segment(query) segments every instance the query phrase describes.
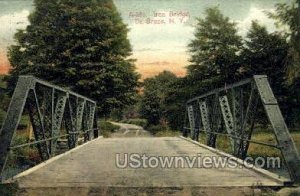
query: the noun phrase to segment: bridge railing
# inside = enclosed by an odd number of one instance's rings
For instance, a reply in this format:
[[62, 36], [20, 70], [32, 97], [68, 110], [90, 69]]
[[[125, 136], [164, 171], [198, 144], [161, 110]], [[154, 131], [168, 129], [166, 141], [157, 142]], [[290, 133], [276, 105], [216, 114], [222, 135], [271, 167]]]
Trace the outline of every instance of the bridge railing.
[[[248, 79], [212, 91], [194, 98], [187, 101], [186, 108], [187, 116], [187, 120], [184, 133], [184, 136], [188, 136], [197, 141], [204, 142], [209, 146], [215, 148], [218, 137], [223, 136], [229, 138], [230, 153], [239, 158], [246, 159], [250, 143], [253, 143], [278, 149], [281, 153], [286, 165], [292, 180], [300, 182], [300, 160], [298, 151], [286, 125], [276, 99], [268, 82], [267, 76], [263, 75], [256, 75], [252, 78]], [[271, 125], [277, 144], [272, 144], [267, 142], [252, 140], [253, 131], [259, 119], [256, 118], [263, 113], [266, 115], [267, 119]], [[206, 134], [205, 138], [201, 138], [201, 132]]]
[[[15, 175], [19, 172], [25, 170], [34, 165], [75, 147], [80, 144], [91, 140], [99, 136], [99, 131], [97, 127], [96, 114], [96, 102], [88, 98], [68, 90], [41, 80], [31, 76], [20, 76], [13, 94], [0, 134], [0, 163], [1, 179], [4, 180]], [[29, 132], [18, 128], [21, 119], [28, 117], [30, 124], [28, 128]]]

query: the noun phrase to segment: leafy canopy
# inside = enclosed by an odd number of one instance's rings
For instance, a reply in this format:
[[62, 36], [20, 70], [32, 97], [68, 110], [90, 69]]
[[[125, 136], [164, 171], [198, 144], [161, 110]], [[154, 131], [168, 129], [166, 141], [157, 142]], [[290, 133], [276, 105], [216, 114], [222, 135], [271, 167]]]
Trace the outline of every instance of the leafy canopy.
[[300, 21], [300, 0], [295, 0], [292, 4], [282, 3], [277, 4], [276, 7], [276, 11], [273, 13], [268, 13], [268, 15], [272, 18], [277, 20], [277, 25], [284, 25], [288, 27], [289, 27], [290, 32], [286, 32], [289, 37], [289, 41], [290, 47], [287, 60], [286, 63], [287, 71], [286, 75], [288, 80], [287, 81], [289, 85], [294, 85], [295, 82], [299, 83], [300, 77]]
[[155, 124], [155, 125], [159, 124], [160, 120], [164, 119], [166, 116], [166, 109], [167, 105], [165, 104], [167, 97], [167, 93], [172, 86], [172, 83], [176, 81], [177, 79], [176, 75], [168, 71], [163, 71], [158, 75], [152, 78], [149, 78], [144, 81], [144, 84], [143, 95], [141, 99], [141, 113], [142, 117], [146, 118], [150, 124]]
[[237, 35], [236, 23], [231, 22], [229, 18], [224, 16], [220, 11], [218, 7], [213, 7], [206, 9], [205, 14], [205, 18], [198, 18], [198, 23], [194, 35], [195, 37], [188, 46], [191, 54], [190, 61], [191, 64], [187, 67], [188, 75], [195, 75], [201, 79], [215, 75], [221, 76], [225, 80], [231, 77], [234, 73], [236, 69], [237, 61], [237, 55], [240, 48], [242, 46], [241, 37]]
[[51, 1], [45, 0], [34, 0], [35, 10], [29, 17], [30, 25], [24, 30], [18, 31], [15, 35], [16, 44], [11, 46], [9, 50], [9, 59], [12, 66], [8, 79], [11, 87], [15, 84], [17, 77], [22, 74], [29, 74], [67, 87], [79, 93], [95, 99], [102, 112], [107, 113], [113, 108], [121, 108], [128, 104], [132, 104], [136, 93], [137, 81], [139, 76], [135, 71], [134, 61], [128, 57], [131, 55], [131, 47], [127, 37], [128, 29], [122, 20], [114, 5], [112, 0], [55, 0]]

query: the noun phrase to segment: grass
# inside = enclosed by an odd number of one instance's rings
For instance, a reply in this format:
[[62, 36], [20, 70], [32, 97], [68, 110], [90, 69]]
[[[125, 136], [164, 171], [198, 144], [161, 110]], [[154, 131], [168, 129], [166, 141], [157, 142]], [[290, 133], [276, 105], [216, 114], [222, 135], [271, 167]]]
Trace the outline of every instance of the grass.
[[[250, 156], [255, 157], [262, 156], [260, 157], [272, 156], [276, 157], [277, 156], [281, 156], [280, 152], [281, 151], [275, 148], [262, 145], [253, 143], [250, 143], [248, 154]], [[254, 133], [251, 139], [257, 141], [270, 144], [276, 145], [276, 139], [274, 134], [273, 133], [259, 132], [258, 133]], [[228, 153], [232, 153], [231, 147], [230, 144], [230, 140], [228, 137], [219, 135], [217, 139], [217, 149], [219, 149], [223, 151]], [[300, 132], [292, 132], [291, 135], [294, 141], [299, 152], [300, 152]], [[205, 135], [202, 134], [200, 137], [200, 141], [201, 143], [205, 143], [206, 139], [204, 141]]]
[[143, 128], [147, 127], [148, 123], [149, 122], [145, 119], [141, 119], [137, 118], [135, 119], [126, 119], [121, 121], [121, 123], [125, 123], [137, 125], [143, 127]]
[[[22, 130], [27, 128], [26, 127], [28, 126], [29, 119], [29, 116], [27, 115], [22, 115], [20, 122], [18, 126], [18, 130]], [[2, 109], [0, 107], [0, 130], [1, 128], [3, 123], [6, 116], [6, 112]]]
[[107, 138], [112, 136], [110, 135], [114, 132], [116, 132], [114, 131], [120, 128], [120, 127], [109, 122], [104, 120], [100, 120], [99, 119], [98, 124], [100, 128], [100, 133], [103, 137]]

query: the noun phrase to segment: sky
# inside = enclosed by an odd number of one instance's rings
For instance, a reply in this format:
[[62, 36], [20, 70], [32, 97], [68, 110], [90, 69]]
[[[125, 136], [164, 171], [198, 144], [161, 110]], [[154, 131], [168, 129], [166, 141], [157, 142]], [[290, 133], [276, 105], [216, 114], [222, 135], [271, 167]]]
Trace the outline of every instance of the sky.
[[[185, 75], [185, 68], [188, 64], [189, 55], [187, 47], [188, 43], [192, 40], [197, 17], [204, 17], [204, 12], [206, 8], [213, 6], [218, 6], [224, 15], [230, 17], [233, 21], [237, 23], [238, 32], [241, 36], [245, 36], [251, 24], [251, 20], [257, 20], [262, 24], [266, 25], [270, 32], [275, 31], [274, 21], [268, 18], [264, 13], [274, 11], [275, 3], [291, 2], [291, 0], [190, 0], [113, 0], [123, 19], [123, 22], [127, 24], [129, 29], [128, 37], [131, 43], [133, 50], [132, 58], [136, 59], [136, 63], [137, 71], [141, 74], [143, 78], [151, 77], [164, 70], [168, 70], [173, 72], [179, 76]], [[0, 74], [7, 73], [9, 69], [9, 62], [7, 58], [7, 47], [15, 42], [13, 37], [17, 29], [25, 29], [29, 23], [27, 19], [28, 15], [34, 10], [33, 0], [0, 0]]]

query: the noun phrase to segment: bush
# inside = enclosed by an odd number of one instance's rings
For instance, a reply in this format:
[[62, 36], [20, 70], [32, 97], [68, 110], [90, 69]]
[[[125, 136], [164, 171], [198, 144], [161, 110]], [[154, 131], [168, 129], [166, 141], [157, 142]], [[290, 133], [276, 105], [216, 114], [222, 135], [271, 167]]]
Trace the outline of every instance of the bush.
[[27, 115], [22, 115], [22, 116], [17, 129], [19, 130], [23, 130], [26, 129], [30, 120], [29, 116]]
[[155, 134], [162, 131], [166, 131], [167, 129], [167, 127], [162, 125], [150, 125], [148, 128], [147, 126], [147, 130], [153, 134]]
[[100, 135], [103, 135], [101, 136], [108, 138], [106, 137], [110, 137], [111, 133], [116, 132], [114, 131], [120, 128], [120, 127], [109, 122], [104, 120], [100, 120], [99, 122], [98, 120], [98, 125], [100, 129]]
[[[18, 125], [17, 130], [23, 130], [27, 128], [29, 120], [29, 116], [25, 115], [24, 114], [21, 118], [20, 123]], [[0, 108], [0, 130], [4, 122], [6, 116], [6, 112]]]
[[10, 196], [17, 195], [18, 190], [18, 186], [17, 183], [8, 183], [4, 184], [0, 184], [0, 195]]
[[[17, 148], [11, 151], [10, 152], [7, 164], [10, 168], [21, 168], [25, 166], [27, 167], [29, 166], [33, 166], [41, 162], [42, 161], [39, 154], [38, 150], [35, 145], [31, 145], [33, 146], [27, 146], [19, 148]], [[21, 131], [17, 131], [12, 141], [12, 146], [15, 146], [28, 143], [29, 141], [29, 136], [27, 132]]]
[[132, 124], [140, 126], [144, 128], [147, 127], [148, 123], [149, 122], [145, 119], [125, 119], [127, 120], [123, 120], [120, 122], [125, 123]]

